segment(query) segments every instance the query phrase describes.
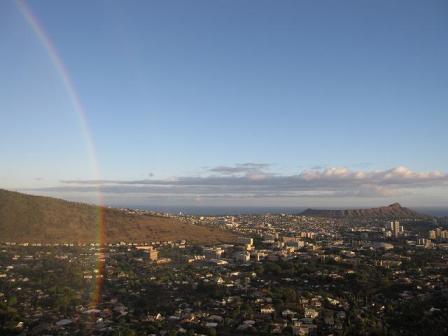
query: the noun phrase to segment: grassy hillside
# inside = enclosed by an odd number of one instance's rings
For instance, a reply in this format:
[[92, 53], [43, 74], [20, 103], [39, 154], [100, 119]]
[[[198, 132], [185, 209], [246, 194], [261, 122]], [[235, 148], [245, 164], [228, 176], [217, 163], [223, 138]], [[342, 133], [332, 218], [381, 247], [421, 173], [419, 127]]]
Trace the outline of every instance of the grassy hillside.
[[[98, 224], [98, 207], [86, 204], [70, 202], [53, 198], [29, 195], [0, 189], [0, 241], [31, 242], [92, 242], [97, 240]], [[179, 240], [184, 239], [204, 244], [225, 241], [230, 241], [235, 238], [230, 233], [215, 229], [184, 223], [172, 218], [144, 215], [131, 215], [115, 209], [101, 208], [104, 210], [106, 227], [106, 242], [131, 241], [140, 242], [144, 241], [173, 240]]]

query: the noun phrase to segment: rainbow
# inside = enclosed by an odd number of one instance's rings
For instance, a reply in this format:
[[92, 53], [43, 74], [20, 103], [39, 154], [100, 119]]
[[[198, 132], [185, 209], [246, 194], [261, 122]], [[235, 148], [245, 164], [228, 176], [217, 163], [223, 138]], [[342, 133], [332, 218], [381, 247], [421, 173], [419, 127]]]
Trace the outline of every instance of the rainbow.
[[[92, 135], [87, 121], [85, 109], [78, 94], [75, 86], [55, 46], [52, 42], [42, 25], [27, 4], [25, 0], [17, 0], [16, 3], [20, 12], [45, 49], [57, 73], [60, 78], [72, 105], [79, 118], [80, 126], [86, 142], [89, 160], [95, 179], [100, 180], [100, 171], [98, 163]], [[96, 253], [96, 267], [97, 271], [95, 285], [91, 295], [91, 305], [97, 306], [100, 301], [103, 282], [104, 270], [104, 252]], [[97, 188], [97, 201], [98, 205], [97, 209], [96, 224], [97, 230], [95, 238], [100, 247], [105, 246], [105, 225], [104, 202], [100, 188]]]

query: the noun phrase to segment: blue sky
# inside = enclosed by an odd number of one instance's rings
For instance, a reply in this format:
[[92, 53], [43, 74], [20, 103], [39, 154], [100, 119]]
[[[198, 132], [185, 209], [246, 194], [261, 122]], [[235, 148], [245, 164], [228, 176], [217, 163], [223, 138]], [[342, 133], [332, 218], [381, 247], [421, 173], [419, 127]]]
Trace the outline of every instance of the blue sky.
[[[44, 1], [28, 1], [28, 5], [58, 52], [84, 106], [100, 169], [99, 175], [92, 171], [79, 117], [46, 50], [14, 1], [1, 1], [0, 6], [0, 154], [0, 186], [9, 189], [24, 189], [61, 194], [65, 197], [90, 200], [90, 187], [100, 185], [110, 203], [129, 202], [166, 204], [319, 205], [372, 205], [397, 200], [413, 205], [442, 205], [448, 202], [446, 190], [448, 165], [446, 128], [448, 124], [448, 43], [448, 3], [444, 1], [358, 1], [351, 1]], [[345, 185], [293, 184], [287, 177], [305, 178], [310, 171], [319, 172], [312, 179], [343, 178]], [[390, 170], [406, 179], [398, 184], [379, 181]], [[273, 185], [266, 189], [258, 183], [247, 188], [255, 175]], [[369, 176], [362, 184], [351, 182], [357, 172]], [[213, 177], [225, 178], [223, 182], [210, 186]], [[171, 191], [167, 194], [154, 186], [162, 184]]]

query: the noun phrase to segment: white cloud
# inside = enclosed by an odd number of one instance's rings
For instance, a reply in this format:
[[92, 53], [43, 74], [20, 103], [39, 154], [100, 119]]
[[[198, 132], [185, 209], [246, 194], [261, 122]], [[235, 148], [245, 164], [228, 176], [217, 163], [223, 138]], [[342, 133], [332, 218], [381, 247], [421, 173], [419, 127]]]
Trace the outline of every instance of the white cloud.
[[291, 198], [312, 197], [389, 197], [403, 195], [417, 190], [448, 186], [448, 175], [439, 171], [415, 172], [404, 166], [400, 166], [380, 171], [353, 170], [343, 167], [333, 167], [322, 169], [305, 170], [296, 174], [288, 175], [276, 174], [268, 171], [269, 165], [265, 164], [247, 163], [231, 166], [221, 166], [208, 169], [202, 176], [180, 176], [166, 179], [128, 180], [82, 180], [62, 181], [65, 186], [46, 189], [50, 191], [73, 192], [90, 192], [99, 189], [104, 193], [127, 194], [140, 194], [153, 197], [189, 197], [214, 198], [218, 197], [231, 198], [239, 197], [248, 198], [287, 197]]

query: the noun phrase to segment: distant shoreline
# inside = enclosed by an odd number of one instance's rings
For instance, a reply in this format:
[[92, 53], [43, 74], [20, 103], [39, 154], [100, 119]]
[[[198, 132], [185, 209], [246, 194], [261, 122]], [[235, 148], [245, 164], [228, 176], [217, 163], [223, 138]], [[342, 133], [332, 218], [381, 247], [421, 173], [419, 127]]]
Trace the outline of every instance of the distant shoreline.
[[[230, 207], [220, 206], [216, 207], [198, 206], [150, 206], [146, 205], [134, 206], [128, 205], [126, 206], [113, 206], [120, 208], [120, 207], [134, 209], [149, 210], [166, 213], [177, 214], [181, 213], [186, 215], [209, 216], [214, 216], [245, 215], [252, 214], [257, 215], [269, 213], [276, 214], [284, 213], [285, 214], [298, 214], [306, 210], [306, 207]], [[440, 217], [448, 216], [448, 208], [434, 207], [411, 207], [409, 208], [421, 213], [433, 216]], [[327, 209], [340, 209], [338, 208], [328, 207]], [[320, 209], [320, 207], [316, 207], [316, 209]]]

